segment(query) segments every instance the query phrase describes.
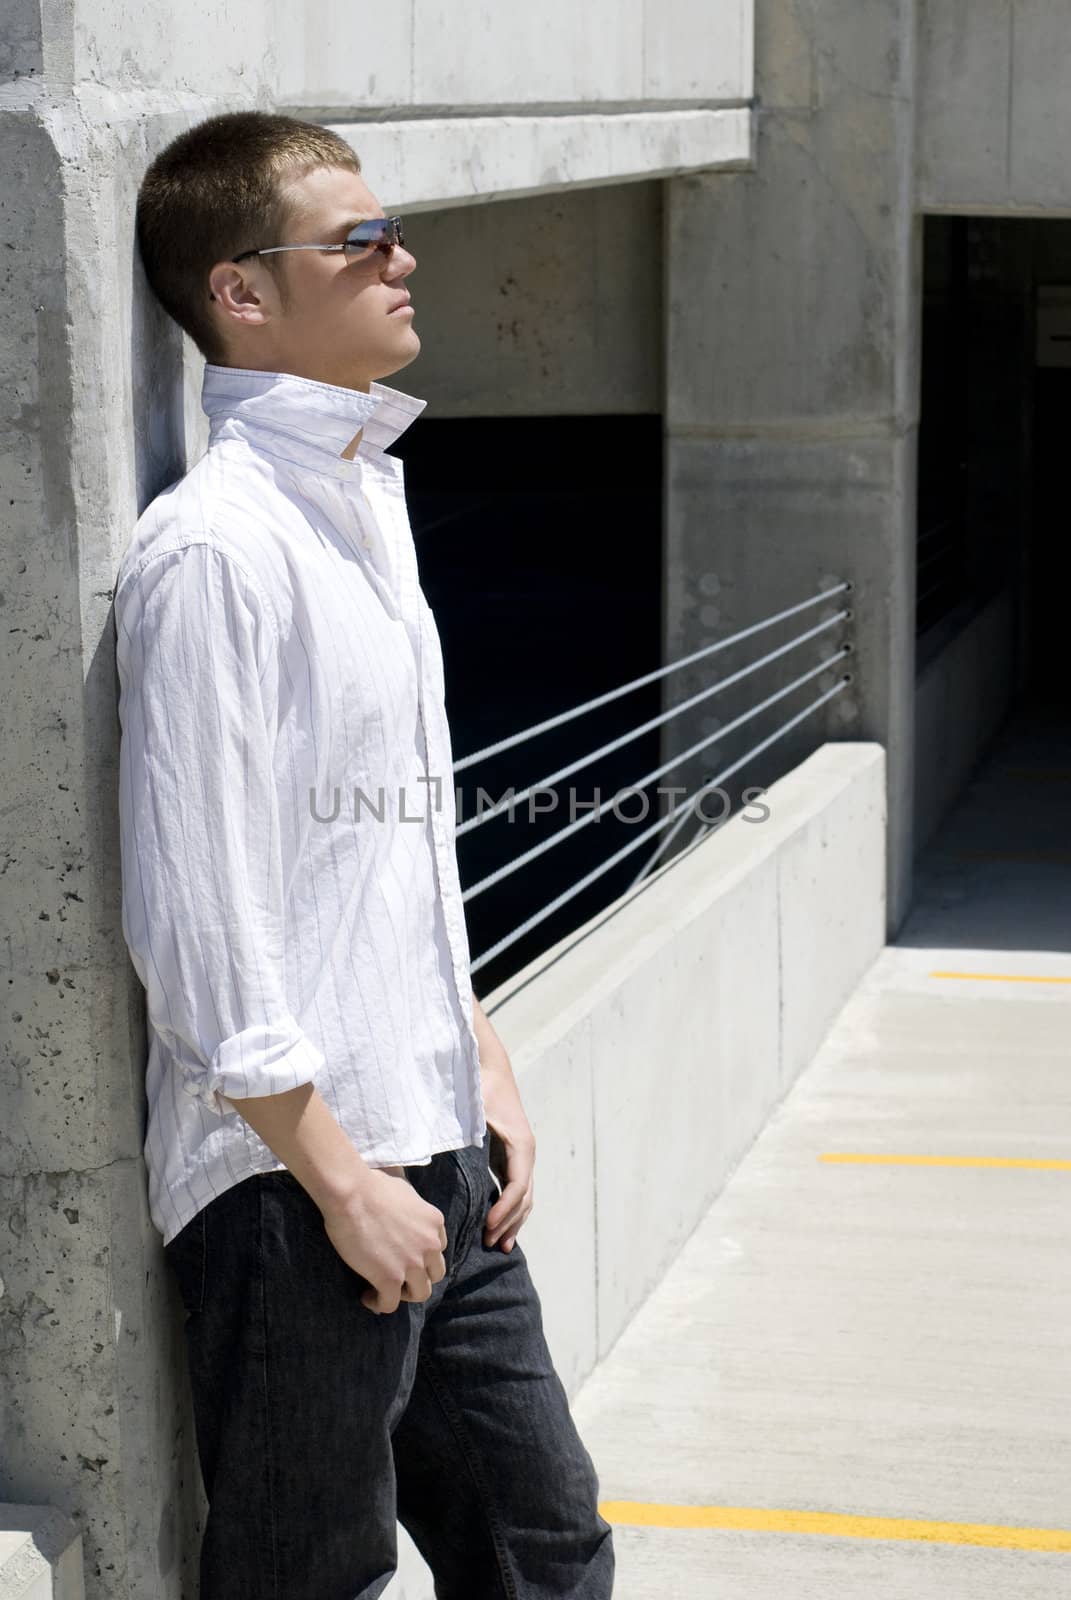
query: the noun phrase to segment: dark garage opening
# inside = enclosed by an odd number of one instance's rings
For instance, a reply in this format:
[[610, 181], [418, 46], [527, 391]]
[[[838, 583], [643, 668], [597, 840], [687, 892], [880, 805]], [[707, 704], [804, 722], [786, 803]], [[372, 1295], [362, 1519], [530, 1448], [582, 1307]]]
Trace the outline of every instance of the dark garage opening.
[[[436, 616], [443, 645], [447, 702], [455, 761], [660, 665], [662, 600], [662, 417], [654, 415], [547, 418], [418, 419], [394, 448], [405, 464], [406, 490], [424, 592]], [[469, 939], [474, 960], [629, 841], [659, 816], [652, 784], [647, 823], [620, 820], [611, 811], [465, 904]], [[462, 890], [568, 824], [572, 786], [577, 816], [587, 815], [597, 787], [603, 802], [659, 764], [658, 729], [556, 784], [557, 808], [530, 821], [527, 801], [457, 839]], [[659, 712], [658, 682], [456, 775], [460, 820], [476, 814], [479, 787], [495, 802], [511, 788], [517, 792]], [[635, 850], [474, 974], [476, 994], [483, 996], [625, 892], [654, 845]], [[637, 795], [620, 810], [638, 816], [643, 804]]]
[[1010, 583], [1018, 592], [1017, 698], [1032, 707], [1066, 708], [1071, 697], [1061, 612], [1071, 575], [1071, 551], [1064, 494], [1071, 421], [1071, 221], [933, 215], [924, 219], [924, 286], [918, 484], [917, 625], [920, 664], [944, 646], [990, 597]]

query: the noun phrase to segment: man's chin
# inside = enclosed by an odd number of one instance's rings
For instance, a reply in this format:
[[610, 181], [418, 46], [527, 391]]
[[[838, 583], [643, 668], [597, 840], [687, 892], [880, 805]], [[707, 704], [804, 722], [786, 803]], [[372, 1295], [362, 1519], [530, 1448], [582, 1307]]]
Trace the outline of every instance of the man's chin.
[[419, 336], [414, 329], [410, 329], [410, 338], [406, 341], [408, 348], [402, 352], [392, 352], [389, 365], [385, 365], [383, 370], [377, 375], [380, 381], [402, 370], [412, 362], [420, 354], [421, 344]]

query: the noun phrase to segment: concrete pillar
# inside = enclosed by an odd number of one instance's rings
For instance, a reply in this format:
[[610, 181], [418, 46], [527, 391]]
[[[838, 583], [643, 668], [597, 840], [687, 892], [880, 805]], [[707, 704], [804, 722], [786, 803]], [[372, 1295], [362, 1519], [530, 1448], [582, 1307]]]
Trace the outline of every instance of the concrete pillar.
[[[768, 0], [756, 16], [757, 155], [750, 173], [677, 177], [667, 183], [666, 652], [677, 657], [847, 578], [854, 583], [855, 682], [748, 769], [748, 781], [769, 783], [825, 739], [874, 739], [888, 754], [888, 918], [890, 935], [904, 916], [910, 892], [914, 669], [915, 504], [921, 232], [913, 209], [914, 0]], [[834, 630], [758, 674], [730, 706], [733, 715], [828, 656], [844, 636]], [[829, 671], [757, 722], [751, 745], [836, 681]], [[787, 624], [750, 642], [733, 667], [792, 637]], [[667, 702], [699, 687], [709, 668], [672, 678]], [[698, 716], [677, 737], [679, 749], [714, 725]], [[748, 748], [741, 732], [706, 767]], [[834, 607], [801, 616], [792, 631], [801, 633]], [[723, 702], [710, 707], [725, 722]]]
[[[0, 88], [0, 256], [3, 290], [0, 300], [0, 597], [4, 768], [0, 796], [0, 885], [4, 932], [0, 1000], [0, 1501], [54, 1506], [82, 1533], [88, 1600], [175, 1600], [194, 1591], [182, 1554], [195, 1548], [196, 1484], [189, 1472], [192, 1432], [183, 1379], [182, 1316], [147, 1209], [142, 1143], [144, 1044], [141, 998], [122, 941], [116, 837], [117, 725], [111, 582], [138, 506], [182, 471], [182, 422], [162, 396], [182, 394], [180, 340], [134, 286], [133, 193], [148, 156], [146, 122], [74, 95], [58, 22], [54, 41], [22, 33], [27, 55]], [[27, 29], [41, 20], [28, 8]]]

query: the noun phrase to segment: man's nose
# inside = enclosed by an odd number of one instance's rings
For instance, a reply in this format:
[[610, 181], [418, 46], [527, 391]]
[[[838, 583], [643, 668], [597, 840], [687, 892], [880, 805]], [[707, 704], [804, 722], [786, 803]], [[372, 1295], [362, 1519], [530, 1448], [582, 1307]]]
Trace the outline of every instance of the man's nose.
[[416, 266], [415, 256], [403, 246], [395, 244], [391, 250], [386, 267], [387, 275], [392, 279], [402, 277], [411, 272]]

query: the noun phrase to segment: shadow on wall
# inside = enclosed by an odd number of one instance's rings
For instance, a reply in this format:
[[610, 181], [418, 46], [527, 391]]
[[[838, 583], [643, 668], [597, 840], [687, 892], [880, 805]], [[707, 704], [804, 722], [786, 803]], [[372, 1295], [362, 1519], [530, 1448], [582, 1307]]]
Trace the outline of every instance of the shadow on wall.
[[135, 242], [132, 246], [130, 300], [131, 307], [130, 384], [137, 514], [141, 514], [157, 494], [185, 474], [193, 452], [186, 416], [184, 372], [184, 334], [158, 303], [147, 284]]

